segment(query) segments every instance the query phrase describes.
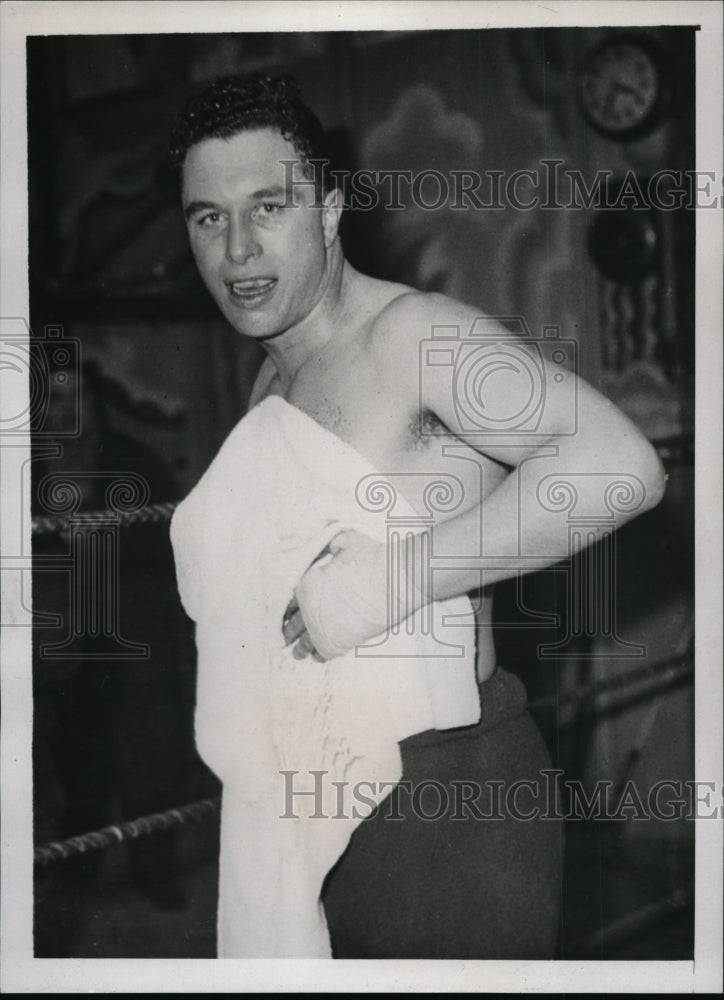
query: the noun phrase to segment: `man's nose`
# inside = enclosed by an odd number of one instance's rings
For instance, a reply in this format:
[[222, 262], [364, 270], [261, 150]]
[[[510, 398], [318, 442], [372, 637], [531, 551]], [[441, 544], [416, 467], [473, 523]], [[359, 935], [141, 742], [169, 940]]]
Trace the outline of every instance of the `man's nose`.
[[234, 263], [245, 263], [250, 259], [260, 255], [261, 247], [259, 243], [251, 221], [240, 218], [233, 218], [230, 223], [227, 233], [227, 258]]

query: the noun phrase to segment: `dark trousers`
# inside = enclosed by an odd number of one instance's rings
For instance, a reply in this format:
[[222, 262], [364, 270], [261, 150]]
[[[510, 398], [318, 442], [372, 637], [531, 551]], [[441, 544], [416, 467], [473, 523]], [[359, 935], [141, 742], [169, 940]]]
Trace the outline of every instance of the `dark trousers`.
[[553, 777], [542, 773], [552, 765], [538, 730], [525, 709], [525, 691], [519, 679], [500, 669], [481, 688], [482, 720], [478, 725], [444, 732], [430, 731], [402, 741], [403, 781], [356, 830], [345, 853], [328, 876], [322, 897], [336, 958], [545, 959], [555, 955], [559, 927], [562, 860], [562, 821], [551, 817], [555, 804], [546, 799], [546, 787]]

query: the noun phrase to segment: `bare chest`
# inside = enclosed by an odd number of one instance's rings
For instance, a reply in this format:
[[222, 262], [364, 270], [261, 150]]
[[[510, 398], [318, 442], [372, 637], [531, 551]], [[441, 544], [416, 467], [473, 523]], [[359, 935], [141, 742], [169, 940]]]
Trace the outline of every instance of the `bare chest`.
[[431, 503], [435, 508], [435, 519], [445, 520], [479, 503], [505, 476], [500, 466], [452, 434], [432, 413], [421, 409], [418, 399], [409, 399], [372, 377], [365, 377], [358, 367], [351, 378], [347, 372], [319, 383], [310, 380], [293, 385], [287, 395], [287, 401], [358, 452], [378, 471], [391, 480], [413, 509], [423, 515], [431, 513]]

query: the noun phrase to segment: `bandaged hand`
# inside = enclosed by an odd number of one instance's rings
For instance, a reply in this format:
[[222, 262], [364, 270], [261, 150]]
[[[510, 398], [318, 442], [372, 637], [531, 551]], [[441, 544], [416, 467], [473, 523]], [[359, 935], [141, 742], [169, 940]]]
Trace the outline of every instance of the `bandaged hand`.
[[387, 546], [349, 528], [335, 536], [325, 551], [325, 558], [316, 560], [305, 573], [295, 590], [295, 598], [285, 614], [283, 632], [287, 644], [295, 643], [294, 655], [299, 658], [312, 654], [319, 660], [333, 659], [385, 632], [390, 626], [407, 617], [427, 601], [414, 544], [404, 543], [400, 545], [399, 560], [392, 560], [400, 569], [399, 594], [394, 602], [390, 602], [388, 575], [388, 551]]

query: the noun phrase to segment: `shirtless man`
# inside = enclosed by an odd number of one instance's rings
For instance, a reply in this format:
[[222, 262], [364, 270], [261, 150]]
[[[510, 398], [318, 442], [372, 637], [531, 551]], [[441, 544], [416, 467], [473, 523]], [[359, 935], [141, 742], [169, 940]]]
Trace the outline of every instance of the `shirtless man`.
[[[175, 132], [175, 156], [182, 169], [183, 206], [193, 255], [206, 286], [233, 329], [260, 342], [268, 353], [253, 390], [250, 407], [275, 393], [345, 441], [383, 473], [436, 475], [451, 471], [445, 444], [474, 460], [456, 463], [455, 475], [465, 466], [463, 505], [434, 526], [435, 554], [465, 552], [479, 532], [481, 505], [487, 550], [496, 556], [485, 564], [458, 560], [432, 578], [433, 593], [418, 570], [422, 532], [403, 549], [403, 563], [414, 586], [400, 618], [424, 603], [483, 589], [478, 624], [490, 623], [491, 585], [521, 571], [521, 531], [525, 536], [525, 570], [539, 569], [570, 556], [567, 516], [544, 507], [535, 490], [545, 476], [614, 473], [636, 476], [643, 488], [636, 514], [659, 502], [665, 484], [656, 452], [622, 413], [579, 378], [555, 379], [555, 365], [545, 361], [545, 405], [534, 436], [472, 433], [460, 423], [447, 366], [432, 367], [420, 378], [420, 345], [437, 325], [469, 332], [480, 313], [463, 303], [362, 275], [346, 262], [338, 231], [343, 206], [340, 191], [326, 189], [311, 161], [323, 157], [321, 127], [289, 82], [222, 80], [197, 99]], [[367, 820], [353, 836], [350, 849], [330, 877], [324, 904], [338, 957], [551, 957], [555, 946], [559, 843], [524, 822], [502, 835], [508, 846], [486, 841], [483, 828], [497, 824], [457, 823], [454, 834], [442, 832], [443, 824], [386, 824]], [[329, 658], [385, 632], [388, 622], [385, 546], [352, 531], [331, 544], [332, 560], [309, 567], [282, 627], [296, 655]], [[488, 427], [509, 414], [511, 393], [523, 391], [508, 367], [486, 378], [484, 403]], [[483, 706], [495, 703], [496, 661], [491, 628], [478, 628], [477, 666]], [[523, 731], [488, 730], [479, 747], [488, 762], [503, 743], [517, 751], [538, 739], [526, 717]], [[408, 775], [435, 742], [426, 740], [402, 753]], [[534, 749], [510, 771], [520, 778], [526, 767], [545, 766], [545, 754]], [[521, 342], [503, 327], [488, 323], [499, 343], [521, 351]], [[347, 609], [363, 596], [365, 610], [355, 625]], [[481, 844], [486, 860], [477, 863], [470, 844]], [[420, 511], [420, 499], [412, 489], [406, 499]], [[621, 512], [610, 525], [617, 527], [632, 515]], [[417, 858], [415, 837], [429, 840]], [[569, 415], [576, 411], [576, 433], [570, 433]], [[412, 881], [421, 884], [420, 894], [407, 889]], [[455, 750], [467, 761], [473, 749]], [[524, 464], [535, 474], [518, 475]], [[590, 475], [592, 492], [601, 489]]]

